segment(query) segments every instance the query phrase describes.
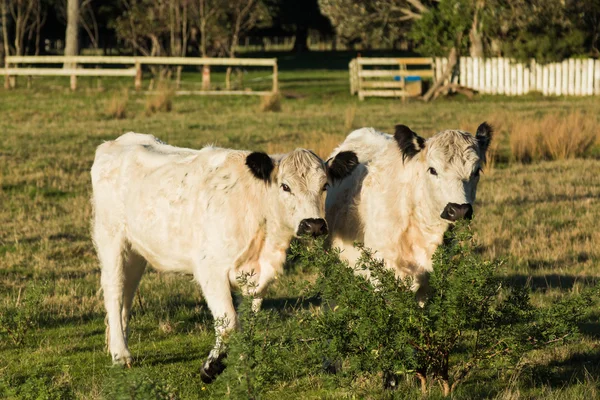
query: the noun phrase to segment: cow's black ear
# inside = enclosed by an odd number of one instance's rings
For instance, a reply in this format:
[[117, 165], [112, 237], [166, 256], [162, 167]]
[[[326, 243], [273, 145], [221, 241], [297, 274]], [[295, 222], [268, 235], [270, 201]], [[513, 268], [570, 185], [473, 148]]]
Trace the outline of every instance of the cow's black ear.
[[328, 168], [328, 175], [331, 181], [334, 183], [337, 181], [341, 180], [350, 175], [359, 163], [357, 155], [352, 151], [342, 151], [336, 155], [333, 159], [327, 162]]
[[246, 160], [246, 164], [250, 170], [253, 175], [258, 179], [265, 181], [266, 183], [270, 183], [271, 179], [271, 174], [274, 168], [274, 164], [272, 158], [265, 153], [261, 152], [253, 152], [247, 156]]
[[413, 131], [408, 127], [404, 125], [396, 125], [395, 130], [394, 137], [402, 153], [403, 162], [409, 160], [413, 157], [424, 148], [425, 143], [425, 139], [419, 136]]
[[492, 139], [493, 133], [493, 129], [487, 122], [483, 122], [477, 129], [476, 134], [476, 139], [481, 150], [485, 154], [487, 150]]

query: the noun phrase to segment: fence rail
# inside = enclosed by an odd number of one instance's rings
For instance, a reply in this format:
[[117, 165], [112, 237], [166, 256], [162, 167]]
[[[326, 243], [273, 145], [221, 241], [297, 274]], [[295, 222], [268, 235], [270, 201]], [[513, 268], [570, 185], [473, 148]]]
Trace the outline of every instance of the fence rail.
[[[120, 56], [6, 56], [5, 61], [5, 68], [0, 70], [0, 74], [5, 75], [5, 87], [14, 87], [16, 83], [15, 76], [71, 76], [71, 89], [75, 91], [77, 84], [76, 76], [110, 76], [135, 77], [134, 85], [137, 90], [141, 89], [142, 81], [142, 65], [203, 66], [203, 91], [176, 91], [177, 94], [204, 94], [255, 95], [263, 95], [278, 92], [278, 67], [276, 58], [212, 58], [190, 57], [142, 57]], [[210, 90], [210, 71], [209, 66], [242, 66], [271, 67], [273, 71], [272, 78], [272, 91], [225, 90], [221, 91]], [[132, 65], [132, 68], [118, 69], [86, 68], [77, 68], [78, 65]], [[68, 68], [57, 67], [53, 68], [26, 68], [18, 67], [19, 64], [66, 64]]]
[[[497, 94], [515, 96], [522, 95], [533, 92], [538, 92], [548, 96], [583, 96], [600, 95], [600, 60], [588, 59], [568, 59], [558, 63], [540, 64], [533, 60], [528, 64], [518, 63], [513, 60], [505, 58], [484, 58], [461, 57], [451, 79], [453, 82], [486, 94]], [[448, 60], [441, 58], [435, 58], [435, 77], [439, 79], [443, 73]]]

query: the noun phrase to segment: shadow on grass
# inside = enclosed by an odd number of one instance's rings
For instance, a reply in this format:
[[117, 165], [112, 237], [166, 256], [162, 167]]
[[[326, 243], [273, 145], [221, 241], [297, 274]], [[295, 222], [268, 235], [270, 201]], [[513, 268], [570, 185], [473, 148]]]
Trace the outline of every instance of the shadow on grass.
[[[58, 317], [52, 314], [41, 316], [38, 323], [38, 327], [41, 329], [50, 329], [59, 327], [70, 326], [84, 325], [97, 320], [104, 320], [104, 313], [92, 312], [86, 312], [72, 316]], [[94, 336], [91, 333], [90, 336]]]
[[568, 357], [562, 360], [556, 360], [544, 365], [534, 366], [531, 369], [532, 384], [536, 386], [540, 384], [545, 385], [549, 384], [554, 387], [559, 387], [576, 382], [585, 382], [589, 376], [597, 377], [600, 373], [600, 353], [596, 351], [590, 351], [586, 352], [575, 352]]
[[312, 297], [307, 298], [305, 297], [283, 297], [281, 298], [265, 298], [261, 307], [266, 310], [273, 310], [277, 311], [282, 314], [288, 314], [292, 313], [296, 310], [301, 309], [308, 309], [311, 307], [316, 307], [322, 304], [322, 298]]
[[599, 278], [595, 277], [584, 277], [573, 275], [568, 275], [550, 274], [537, 276], [518, 274], [513, 275], [509, 275], [501, 278], [505, 286], [525, 286], [531, 288], [531, 291], [544, 292], [550, 289], [554, 289], [571, 290], [576, 283], [584, 287], [590, 287], [595, 285], [599, 282]]
[[499, 204], [511, 206], [520, 206], [534, 203], [535, 205], [539, 205], [541, 203], [552, 203], [568, 201], [571, 202], [575, 202], [589, 200], [596, 200], [600, 198], [600, 196], [590, 194], [572, 195], [565, 194], [559, 193], [561, 194], [554, 194], [545, 198], [534, 197], [536, 196], [514, 199], [510, 199], [503, 201], [499, 202]]
[[[579, 324], [579, 328], [582, 334], [594, 339], [600, 339], [600, 311], [590, 313], [585, 320]], [[600, 357], [600, 352], [598, 354]]]
[[205, 351], [200, 350], [196, 351], [188, 351], [184, 353], [174, 354], [166, 351], [162, 352], [158, 352], [154, 354], [146, 352], [137, 356], [134, 356], [134, 365], [145, 366], [153, 366], [166, 365], [178, 363], [184, 363], [188, 364], [191, 362], [200, 362], [199, 368], [208, 355], [210, 348]]

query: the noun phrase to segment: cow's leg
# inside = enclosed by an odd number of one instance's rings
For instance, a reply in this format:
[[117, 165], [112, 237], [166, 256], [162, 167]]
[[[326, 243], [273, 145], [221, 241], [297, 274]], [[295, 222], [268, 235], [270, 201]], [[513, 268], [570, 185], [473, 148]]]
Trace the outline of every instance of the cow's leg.
[[132, 305], [136, 291], [146, 266], [146, 260], [134, 251], [129, 251], [127, 259], [124, 262], [123, 275], [124, 273], [123, 295], [122, 322], [122, 326], [125, 337], [125, 343], [127, 347], [129, 333], [129, 323]]
[[253, 312], [257, 312], [260, 311], [262, 305], [263, 299], [263, 297], [262, 296], [258, 297], [259, 296], [255, 297], [254, 297], [252, 301], [252, 305], [251, 307]]
[[118, 233], [112, 232], [96, 225], [94, 232], [94, 239], [97, 249], [100, 262], [102, 267], [101, 276], [101, 282], [104, 295], [104, 301], [107, 314], [107, 344], [114, 364], [121, 364], [130, 365], [132, 360], [130, 353], [126, 346], [122, 322], [123, 295], [124, 283], [125, 280], [123, 264], [125, 253], [125, 243], [122, 235]]
[[201, 378], [203, 382], [208, 383], [212, 382], [224, 369], [223, 359], [226, 355], [223, 341], [229, 331], [234, 329], [236, 325], [236, 315], [233, 302], [229, 280], [225, 273], [220, 275], [210, 274], [198, 278], [205, 299], [215, 321], [215, 326], [216, 342], [201, 370]]

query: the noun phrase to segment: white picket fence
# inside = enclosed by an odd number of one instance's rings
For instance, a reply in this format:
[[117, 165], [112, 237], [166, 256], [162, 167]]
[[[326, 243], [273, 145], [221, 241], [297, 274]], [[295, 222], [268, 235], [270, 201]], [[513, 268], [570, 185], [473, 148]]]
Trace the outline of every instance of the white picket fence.
[[[588, 59], [569, 59], [562, 62], [542, 65], [538, 64], [533, 60], [528, 64], [517, 63], [505, 58], [483, 58], [461, 57], [457, 68], [452, 78], [452, 82], [476, 90], [481, 93], [490, 94], [521, 95], [533, 92], [540, 92], [545, 95], [581, 96], [600, 95], [600, 60]], [[443, 58], [435, 58], [434, 75], [439, 80], [444, 72], [447, 60]]]

